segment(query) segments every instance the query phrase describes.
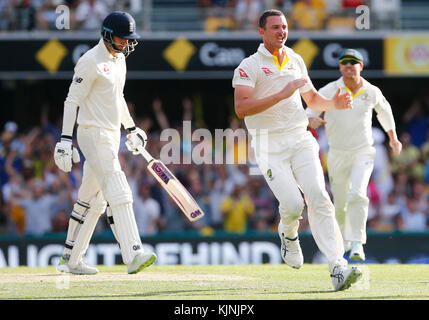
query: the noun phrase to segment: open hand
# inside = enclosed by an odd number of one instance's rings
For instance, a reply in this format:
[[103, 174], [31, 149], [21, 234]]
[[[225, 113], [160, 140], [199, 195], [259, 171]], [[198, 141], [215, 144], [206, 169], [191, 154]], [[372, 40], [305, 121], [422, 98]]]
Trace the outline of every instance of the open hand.
[[307, 83], [307, 79], [305, 78], [299, 78], [288, 83], [280, 92], [282, 99], [286, 99], [293, 95], [295, 91], [303, 86]]
[[350, 93], [348, 92], [341, 94], [340, 95], [340, 90], [339, 88], [332, 99], [334, 104], [334, 109], [340, 110], [345, 109], [352, 109], [352, 99]]

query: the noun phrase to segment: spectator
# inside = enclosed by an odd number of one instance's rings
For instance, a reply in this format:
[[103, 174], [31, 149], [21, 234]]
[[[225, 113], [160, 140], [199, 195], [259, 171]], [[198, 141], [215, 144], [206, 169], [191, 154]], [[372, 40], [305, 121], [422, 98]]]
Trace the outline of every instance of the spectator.
[[77, 6], [76, 11], [75, 20], [76, 24], [75, 28], [80, 30], [89, 31], [98, 31], [104, 19], [109, 13], [109, 9], [105, 2], [100, 0], [84, 0]]
[[421, 160], [421, 154], [419, 149], [411, 143], [411, 135], [407, 132], [402, 132], [400, 140], [403, 144], [403, 148], [401, 154], [392, 156], [392, 173], [404, 173], [413, 178], [423, 180], [424, 174], [424, 167], [420, 160]]
[[36, 25], [35, 20], [36, 22], [36, 9], [33, 3], [33, 1], [29, 0], [15, 0], [14, 3], [15, 22], [14, 29], [19, 30], [25, 30], [29, 31], [34, 29]]
[[204, 15], [205, 23], [204, 27], [205, 31], [210, 32], [215, 32], [221, 30], [231, 30], [235, 29], [235, 22], [233, 17], [234, 11], [236, 4], [236, 0], [198, 0], [198, 6], [204, 10]]
[[410, 232], [421, 231], [425, 231], [427, 228], [427, 216], [422, 212], [418, 208], [418, 200], [414, 197], [408, 197], [406, 203], [406, 208], [401, 212], [399, 221], [399, 226], [400, 230]]
[[69, 215], [66, 213], [69, 211], [61, 210], [60, 210], [57, 215], [52, 218], [52, 231], [55, 232], [66, 232], [68, 228]]
[[243, 185], [236, 184], [233, 192], [231, 196], [227, 196], [222, 203], [221, 208], [221, 212], [225, 215], [224, 222], [224, 230], [229, 232], [240, 233], [244, 233], [248, 229], [248, 225], [249, 219], [254, 213], [255, 209], [254, 205], [251, 199], [246, 190], [246, 187]]
[[376, 229], [374, 230], [381, 231], [390, 232], [398, 229], [398, 221], [401, 210], [401, 207], [397, 201], [395, 192], [392, 191], [388, 194], [386, 202], [382, 203], [379, 210], [378, 214], [374, 218], [369, 221], [369, 228]]
[[53, 206], [55, 201], [55, 197], [47, 193], [44, 185], [41, 180], [32, 180], [30, 183], [30, 196], [23, 198], [12, 198], [11, 200], [13, 205], [17, 205], [25, 210], [25, 233], [32, 235], [42, 235], [48, 232], [52, 231], [52, 218], [54, 217]]
[[259, 15], [263, 8], [261, 0], [238, 0], [235, 8], [236, 12], [235, 13], [236, 29], [243, 30], [253, 30], [251, 31], [257, 30], [258, 25], [259, 21]]
[[188, 172], [185, 183], [185, 186], [188, 186], [189, 192], [193, 197], [197, 203], [205, 214], [203, 218], [199, 220], [192, 223], [191, 226], [194, 229], [200, 230], [206, 227], [209, 227], [212, 221], [210, 209], [210, 200], [206, 191], [202, 183], [201, 173], [196, 169], [194, 168]]
[[325, 4], [324, 4], [323, 0], [297, 0], [293, 5], [292, 10], [291, 17], [291, 27], [296, 30], [320, 30], [324, 28], [326, 16]]
[[223, 216], [221, 210], [221, 204], [224, 198], [225, 198], [231, 194], [234, 188], [234, 182], [228, 174], [226, 167], [221, 165], [215, 167], [213, 174], [213, 177], [211, 181], [210, 192], [209, 196], [210, 198], [210, 208], [212, 216], [211, 223], [212, 227], [217, 230], [221, 229], [223, 226]]
[[366, 1], [364, 0], [342, 0], [342, 5], [343, 9], [354, 9], [361, 5], [365, 5], [366, 3]]
[[133, 203], [136, 221], [137, 225], [140, 235], [145, 236], [149, 236], [157, 234], [159, 230], [160, 216], [160, 210], [161, 208], [159, 204], [156, 200], [152, 198], [151, 191], [151, 186], [146, 182], [141, 183], [139, 188], [139, 192]]
[[250, 219], [250, 225], [251, 229], [261, 231], [268, 231], [272, 230], [277, 227], [276, 221], [277, 223], [278, 212], [276, 211], [278, 207], [273, 200], [273, 196], [270, 189], [268, 195], [266, 194], [267, 186], [264, 179], [259, 177], [250, 180], [248, 184], [252, 201], [255, 209], [254, 213]]
[[394, 188], [394, 184], [393, 177], [391, 173], [391, 169], [389, 165], [389, 157], [387, 149], [385, 145], [385, 135], [381, 128], [376, 127], [372, 127], [372, 131], [374, 142], [374, 146], [376, 150], [374, 161], [374, 167], [372, 175], [373, 182], [375, 183], [380, 194], [380, 201], [383, 202], [386, 200], [387, 196]]
[[419, 98], [416, 98], [411, 105], [403, 115], [403, 121], [406, 125], [406, 130], [410, 135], [411, 139], [411, 143], [415, 146], [419, 148], [426, 142], [427, 134], [429, 127], [429, 118], [426, 113], [426, 109], [423, 104], [423, 99]]
[[40, 30], [57, 30], [56, 21], [58, 16], [56, 12], [56, 8], [60, 5], [67, 5], [66, 1], [60, 0], [43, 0], [38, 7], [37, 14], [36, 13], [37, 28]]

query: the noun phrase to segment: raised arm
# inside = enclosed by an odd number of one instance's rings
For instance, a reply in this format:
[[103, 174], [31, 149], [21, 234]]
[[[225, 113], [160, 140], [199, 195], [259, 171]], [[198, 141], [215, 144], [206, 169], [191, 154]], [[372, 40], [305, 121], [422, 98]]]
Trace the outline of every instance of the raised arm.
[[250, 86], [240, 85], [236, 85], [234, 93], [234, 102], [235, 110], [237, 117], [241, 119], [247, 116], [257, 114], [262, 112], [273, 106], [282, 100], [288, 98], [293, 95], [295, 91], [306, 84], [308, 80], [301, 78], [290, 82], [280, 91], [269, 96], [262, 98], [254, 98], [254, 88]]
[[314, 110], [321, 111], [337, 110], [348, 109], [352, 109], [352, 99], [350, 93], [346, 92], [347, 93], [340, 94], [340, 89], [338, 89], [332, 99], [328, 99], [319, 93], [314, 89], [308, 91], [300, 94], [309, 108]]

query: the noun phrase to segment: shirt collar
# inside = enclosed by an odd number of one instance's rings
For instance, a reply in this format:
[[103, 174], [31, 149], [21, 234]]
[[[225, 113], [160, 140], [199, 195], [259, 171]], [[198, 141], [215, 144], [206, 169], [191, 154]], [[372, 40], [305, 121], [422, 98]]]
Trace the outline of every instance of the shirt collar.
[[[344, 81], [343, 77], [340, 77], [337, 81], [337, 87], [340, 88], [344, 88], [346, 87]], [[361, 76], [363, 82], [362, 83], [362, 89], [367, 89], [368, 85], [368, 82]]]
[[[367, 90], [368, 86], [369, 83], [362, 77], [361, 76], [362, 80], [362, 86], [360, 90], [353, 95], [352, 93], [352, 96], [353, 98], [356, 97], [362, 93]], [[343, 77], [340, 77], [337, 81], [337, 87], [342, 89], [347, 90], [346, 85], [345, 85]]]
[[111, 54], [104, 43], [104, 42], [103, 38], [101, 38], [98, 44], [99, 50], [98, 50], [101, 56], [109, 60], [116, 61], [116, 60], [121, 58], [122, 54], [120, 54], [116, 57]]
[[[258, 52], [263, 55], [268, 57], [272, 58], [272, 53], [268, 51], [269, 50], [265, 47], [264, 43], [261, 43], [258, 48]], [[289, 48], [283, 45], [283, 49], [284, 48], [287, 55], [289, 55], [288, 49]]]

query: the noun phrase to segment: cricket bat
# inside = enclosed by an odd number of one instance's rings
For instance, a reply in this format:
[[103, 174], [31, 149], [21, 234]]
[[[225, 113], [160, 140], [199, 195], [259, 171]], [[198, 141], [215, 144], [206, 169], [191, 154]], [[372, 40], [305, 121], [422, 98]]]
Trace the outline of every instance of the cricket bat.
[[153, 175], [158, 182], [167, 192], [191, 223], [204, 217], [204, 213], [194, 199], [182, 184], [164, 164], [162, 161], [153, 158], [146, 149], [139, 145], [138, 149], [139, 153], [143, 156], [148, 163], [147, 168], [149, 172]]

